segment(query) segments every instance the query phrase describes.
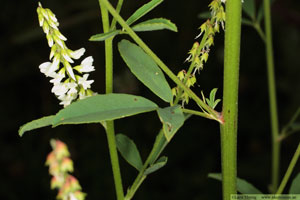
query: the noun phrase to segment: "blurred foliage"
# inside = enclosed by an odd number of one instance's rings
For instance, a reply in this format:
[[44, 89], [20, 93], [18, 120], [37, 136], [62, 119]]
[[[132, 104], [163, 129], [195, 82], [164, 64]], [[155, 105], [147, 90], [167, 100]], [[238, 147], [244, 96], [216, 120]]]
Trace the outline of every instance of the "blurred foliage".
[[[50, 138], [57, 138], [67, 143], [74, 161], [75, 175], [81, 183], [84, 192], [88, 193], [87, 199], [115, 199], [113, 181], [105, 134], [102, 127], [96, 124], [58, 127], [54, 129], [45, 128], [27, 133], [20, 139], [17, 132], [20, 125], [37, 118], [56, 113], [60, 107], [57, 100], [51, 92], [49, 81], [39, 72], [38, 65], [48, 59], [49, 51], [43, 32], [39, 27], [36, 13], [37, 1], [1, 1], [2, 9], [0, 16], [1, 29], [0, 66], [1, 105], [0, 164], [0, 199], [14, 200], [21, 199], [55, 199], [55, 192], [50, 190], [50, 177], [44, 164], [50, 148], [49, 143]], [[220, 172], [219, 127], [214, 121], [192, 117], [179, 132], [163, 154], [169, 157], [168, 163], [164, 168], [150, 176], [137, 193], [135, 199], [153, 200], [166, 199], [221, 199], [221, 184], [206, 177], [209, 172]], [[270, 138], [268, 98], [264, 50], [264, 45], [255, 31], [249, 27], [243, 27], [241, 54], [238, 153], [238, 176], [249, 181], [264, 193], [270, 181]], [[300, 66], [299, 56], [300, 48], [300, 2], [295, 0], [277, 0], [273, 6], [273, 33], [278, 96], [279, 119], [282, 127], [298, 107], [300, 100]], [[164, 31], [139, 34], [160, 57], [176, 73], [187, 65], [184, 62], [198, 32], [197, 28], [204, 22], [197, 17], [200, 12], [207, 11], [209, 1], [199, 1], [195, 0], [170, 2], [166, 1], [144, 18], [165, 17], [170, 19], [178, 26], [178, 33]], [[94, 0], [46, 0], [41, 3], [52, 10], [60, 21], [62, 33], [68, 38], [67, 42], [71, 49], [86, 48], [86, 55], [94, 56], [96, 71], [90, 75], [95, 81], [92, 88], [99, 93], [104, 93], [104, 44], [87, 41], [89, 37], [102, 31], [98, 1]], [[116, 132], [125, 134], [134, 139], [143, 159], [145, 159], [160, 128], [160, 123], [156, 113], [149, 113], [116, 121]], [[207, 65], [198, 78], [199, 88], [194, 88], [198, 95], [202, 89], [206, 94], [213, 88], [220, 88], [216, 98], [221, 98], [222, 84], [223, 34], [218, 34]], [[133, 76], [120, 58], [119, 53], [115, 50], [115, 92], [120, 92], [141, 95], [150, 98], [163, 105], [161, 101], [156, 97]], [[283, 174], [300, 139], [297, 134], [283, 141], [282, 172]], [[125, 189], [133, 180], [136, 173], [125, 161], [120, 158]], [[126, 18], [147, 0], [136, 1], [126, 0], [121, 14]], [[114, 42], [120, 41], [119, 36]], [[222, 109], [219, 104], [217, 110]]]

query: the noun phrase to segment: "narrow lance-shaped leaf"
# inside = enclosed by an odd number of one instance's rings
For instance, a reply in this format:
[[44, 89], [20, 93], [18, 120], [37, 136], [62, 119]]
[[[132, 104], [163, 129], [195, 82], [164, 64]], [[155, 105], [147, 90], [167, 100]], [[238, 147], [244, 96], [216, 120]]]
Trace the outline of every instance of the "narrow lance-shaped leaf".
[[138, 46], [132, 43], [127, 40], [122, 40], [118, 45], [120, 53], [122, 57], [133, 74], [146, 86], [155, 94], [165, 101], [169, 102], [173, 99], [170, 86], [166, 80], [164, 75], [160, 68], [158, 67], [152, 58], [148, 55]]
[[177, 28], [176, 25], [169, 20], [161, 18], [154, 18], [156, 19], [152, 19], [145, 21], [133, 26], [132, 29], [135, 31], [148, 31], [161, 30], [165, 29], [170, 30], [176, 32], [177, 32]]
[[[237, 191], [238, 191], [243, 194], [262, 194], [262, 192], [260, 191], [251, 184], [244, 180], [239, 178], [237, 178]], [[211, 173], [207, 176], [210, 178], [216, 179], [217, 180], [222, 181], [222, 174], [220, 173]]]
[[134, 12], [126, 21], [127, 24], [130, 25], [142, 17], [153, 9], [161, 3], [164, 1], [162, 0], [154, 0], [150, 1], [151, 2], [145, 4]]
[[54, 115], [50, 115], [52, 116], [48, 116], [35, 120], [34, 120], [25, 124], [19, 128], [19, 135], [22, 136], [23, 136], [23, 134], [27, 131], [28, 131], [44, 127], [52, 125], [52, 121], [54, 117]]
[[89, 38], [89, 41], [103, 41], [114, 36], [115, 36], [120, 33], [120, 30], [114, 30], [112, 31], [111, 31], [104, 33], [94, 35]]
[[299, 172], [295, 178], [294, 178], [292, 182], [289, 190], [289, 194], [300, 194], [300, 186], [299, 188], [300, 182], [300, 174]]
[[168, 141], [170, 141], [177, 131], [184, 123], [185, 118], [180, 106], [172, 106], [174, 107], [169, 107], [161, 109], [158, 109], [157, 111], [160, 119], [163, 124], [163, 129], [165, 136]]
[[59, 111], [53, 120], [52, 124], [55, 126], [63, 124], [71, 124], [94, 123], [108, 120], [112, 120], [134, 115], [141, 113], [152, 111], [157, 109], [157, 105], [151, 101], [142, 97], [132, 95], [124, 94], [108, 94], [104, 95], [98, 95], [92, 96], [74, 103]]
[[128, 163], [134, 167], [139, 171], [142, 169], [143, 165], [140, 155], [140, 154], [134, 142], [130, 138], [125, 135], [121, 134], [117, 134], [119, 135], [116, 135], [116, 141], [117, 147], [122, 156]]
[[159, 158], [156, 162], [145, 170], [144, 175], [149, 175], [149, 174], [154, 172], [165, 166], [167, 162], [168, 158], [166, 156], [162, 156], [164, 157]]

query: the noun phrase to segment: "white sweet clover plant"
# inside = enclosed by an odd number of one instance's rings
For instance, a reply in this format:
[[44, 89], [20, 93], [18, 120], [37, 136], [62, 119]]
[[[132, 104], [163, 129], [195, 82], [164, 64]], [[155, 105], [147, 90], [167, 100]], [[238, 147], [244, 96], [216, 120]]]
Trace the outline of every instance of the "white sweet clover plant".
[[83, 99], [94, 94], [95, 94], [90, 88], [94, 80], [88, 80], [89, 72], [94, 71], [93, 60], [92, 56], [87, 57], [82, 60], [81, 64], [73, 67], [70, 65], [74, 63], [73, 59], [78, 59], [84, 54], [85, 50], [83, 47], [75, 51], [70, 50], [65, 43], [66, 37], [62, 35], [58, 28], [59, 24], [56, 17], [50, 9], [43, 8], [40, 2], [37, 10], [39, 22], [40, 26], [42, 27], [48, 41], [48, 44], [51, 49], [49, 59], [51, 62], [48, 61], [43, 63], [39, 66], [41, 72], [47, 76], [53, 78], [49, 81], [53, 84], [52, 91], [57, 97], [61, 102], [59, 103], [65, 107], [70, 104], [74, 101], [78, 99]]

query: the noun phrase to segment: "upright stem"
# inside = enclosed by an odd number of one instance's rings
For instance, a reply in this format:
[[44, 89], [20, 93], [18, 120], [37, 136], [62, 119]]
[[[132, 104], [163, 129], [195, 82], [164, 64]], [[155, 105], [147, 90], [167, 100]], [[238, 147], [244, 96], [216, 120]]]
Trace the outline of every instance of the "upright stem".
[[239, 71], [240, 42], [241, 28], [241, 0], [226, 0], [226, 15], [225, 38], [224, 67], [224, 78], [223, 101], [223, 110], [222, 112], [224, 120], [224, 124], [220, 124], [221, 134], [221, 146], [222, 168], [223, 200], [230, 200], [230, 194], [236, 194], [236, 177], [237, 171], [236, 167], [237, 165], [236, 161], [237, 151], [237, 125], [238, 103], [238, 93]]
[[300, 143], [299, 143], [297, 148], [291, 161], [284, 177], [276, 193], [277, 194], [281, 194], [283, 191], [287, 183], [298, 160], [300, 155]]
[[[113, 174], [114, 178], [116, 192], [117, 198], [118, 200], [122, 200], [124, 199], [124, 195], [122, 182], [119, 164], [118, 155], [116, 144], [116, 141], [114, 127], [114, 122], [112, 121], [107, 121], [106, 124], [106, 131], [111, 161]], [[106, 40], [105, 41], [105, 60], [106, 72], [105, 70], [106, 92], [107, 94], [113, 92], [113, 52], [112, 43], [113, 39], [108, 39]], [[99, 5], [100, 5], [104, 32], [108, 32], [110, 27], [109, 22], [109, 18], [107, 9], [103, 6], [102, 7], [101, 1], [99, 1]]]
[[270, 6], [270, 0], [264, 0], [265, 30], [266, 35], [265, 39], [266, 43], [266, 55], [267, 67], [268, 81], [270, 112], [271, 119], [272, 141], [272, 170], [271, 191], [273, 194], [278, 186], [279, 174], [280, 152], [280, 143], [278, 139], [279, 135], [278, 118], [277, 110], [276, 93], [275, 79], [274, 66], [273, 52], [272, 41], [271, 15]]

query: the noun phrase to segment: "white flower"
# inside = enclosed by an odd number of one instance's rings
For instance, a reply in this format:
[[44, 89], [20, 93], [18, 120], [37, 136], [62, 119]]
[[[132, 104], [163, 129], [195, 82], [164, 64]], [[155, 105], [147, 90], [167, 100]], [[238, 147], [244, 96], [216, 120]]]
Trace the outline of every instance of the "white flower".
[[60, 39], [64, 41], [68, 40], [67, 39], [64, 35], [61, 34], [59, 30], [54, 30], [54, 34]]
[[60, 56], [58, 53], [57, 56], [56, 54], [53, 60], [53, 63], [50, 65], [48, 69], [45, 73], [46, 76], [52, 77], [54, 78], [55, 77], [55, 73], [54, 73], [58, 68], [59, 70]]
[[55, 77], [52, 77], [54, 78], [49, 81], [55, 85], [59, 84], [61, 81], [65, 76], [65, 74], [63, 73], [55, 73]]
[[51, 48], [50, 57], [49, 55], [49, 59], [50, 61], [55, 54], [56, 54], [57, 47], [58, 46], [54, 44]]
[[50, 9], [46, 9], [47, 11], [47, 13], [50, 18], [53, 22], [57, 22], [57, 19]]
[[65, 96], [65, 95], [69, 89], [70, 88], [68, 88], [66, 83], [59, 83], [55, 85], [54, 85], [51, 91], [53, 93], [57, 96], [61, 97]]
[[61, 99], [60, 105], [63, 105], [65, 108], [68, 104], [69, 106], [74, 99], [74, 97], [70, 95], [65, 95], [57, 98], [59, 98], [60, 101]]
[[45, 74], [49, 69], [49, 67], [50, 67], [52, 63], [50, 62], [45, 62], [39, 65], [39, 70], [40, 68], [41, 73]]
[[74, 82], [70, 82], [72, 83], [68, 83], [68, 86], [69, 90], [67, 94], [70, 95], [74, 95], [72, 96], [76, 95], [77, 97], [77, 89], [78, 85]]
[[64, 49], [65, 48], [64, 45], [63, 39], [62, 41], [57, 35], [53, 35], [53, 38], [55, 42], [59, 45], [60, 45], [60, 47]]
[[85, 52], [85, 48], [81, 48], [75, 51], [69, 50], [68, 52], [71, 57], [75, 59], [79, 59]]
[[45, 34], [46, 33], [48, 36], [49, 32], [50, 29], [48, 24], [46, 20], [45, 22], [44, 20], [43, 25], [42, 27]]
[[76, 80], [73, 70], [71, 66], [68, 62], [67, 63], [65, 60], [64, 65], [68, 74], [72, 79], [76, 81]]
[[81, 76], [78, 80], [78, 84], [82, 86], [85, 90], [91, 87], [91, 84], [95, 81], [93, 80], [87, 80], [88, 76], [90, 75], [88, 74], [84, 74], [82, 78]]
[[64, 59], [70, 63], [73, 63], [74, 62], [70, 57], [65, 49], [61, 49], [61, 54], [64, 58]]
[[75, 67], [73, 68], [75, 69], [79, 72], [81, 73], [86, 72], [90, 72], [95, 70], [93, 65], [93, 58], [94, 57], [90, 56], [86, 58], [80, 63], [82, 64]]
[[49, 47], [52, 47], [54, 42], [53, 39], [52, 35], [51, 34], [47, 34], [46, 36], [48, 43]]

